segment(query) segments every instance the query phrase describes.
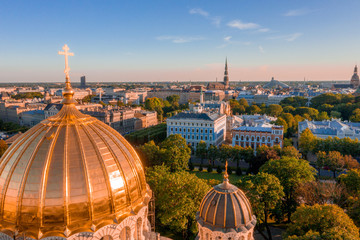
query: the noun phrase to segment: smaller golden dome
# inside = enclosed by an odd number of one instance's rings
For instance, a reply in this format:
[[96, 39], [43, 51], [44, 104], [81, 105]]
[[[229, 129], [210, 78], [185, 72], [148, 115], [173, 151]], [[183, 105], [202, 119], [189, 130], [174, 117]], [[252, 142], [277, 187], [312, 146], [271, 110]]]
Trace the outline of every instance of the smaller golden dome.
[[200, 225], [204, 227], [207, 227], [213, 230], [220, 229], [227, 229], [225, 230], [233, 229], [242, 231], [242, 228], [250, 229], [256, 225], [256, 218], [252, 212], [251, 205], [244, 192], [235, 186], [229, 183], [228, 176], [225, 170], [224, 181], [220, 184], [215, 186], [206, 194], [201, 203], [200, 210], [197, 215], [197, 220]]

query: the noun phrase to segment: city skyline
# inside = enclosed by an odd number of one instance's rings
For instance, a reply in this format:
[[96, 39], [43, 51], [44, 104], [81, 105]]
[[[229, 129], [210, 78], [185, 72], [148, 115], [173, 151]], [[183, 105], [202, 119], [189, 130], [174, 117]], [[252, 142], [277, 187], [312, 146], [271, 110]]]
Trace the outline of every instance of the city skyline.
[[65, 42], [76, 55], [70, 59], [71, 72], [70, 77], [77, 82], [85, 74], [89, 82], [144, 81], [209, 81], [222, 80], [225, 58], [228, 57], [230, 81], [268, 81], [273, 77], [281, 81], [318, 80], [349, 80], [360, 53], [357, 47], [358, 27], [356, 23], [360, 20], [357, 10], [360, 6], [360, 2], [354, 0], [340, 1], [263, 1], [228, 1], [224, 2], [206, 1], [165, 1], [141, 2], [121, 2], [109, 1], [105, 4], [99, 1], [55, 2], [39, 1], [34, 4], [26, 1], [1, 3], [0, 28], [3, 33], [0, 43], [2, 54], [0, 61], [1, 76], [0, 82], [59, 82], [63, 81], [62, 61], [57, 56], [57, 51]]

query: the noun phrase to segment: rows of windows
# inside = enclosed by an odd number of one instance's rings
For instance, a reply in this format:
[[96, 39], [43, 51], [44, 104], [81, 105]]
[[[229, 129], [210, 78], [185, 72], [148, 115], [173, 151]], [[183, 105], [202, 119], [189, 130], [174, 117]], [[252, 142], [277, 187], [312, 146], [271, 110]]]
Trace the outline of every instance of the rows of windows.
[[170, 125], [176, 125], [191, 126], [202, 126], [209, 127], [207, 126], [212, 127], [213, 125], [214, 124], [202, 123], [191, 123], [187, 122], [189, 123], [174, 122], [170, 122]]
[[[263, 136], [260, 138], [260, 136], [254, 137], [256, 136], [247, 136], [241, 135], [239, 138], [239, 135], [236, 135], [235, 138], [235, 140], [246, 141], [250, 141], [254, 142], [254, 141], [258, 142], [262, 141], [260, 142], [265, 142], [267, 138], [267, 143], [271, 141], [271, 137], [269, 136], [266, 138], [267, 137]], [[277, 141], [280, 139], [276, 138], [276, 142]]]
[[210, 134], [214, 131], [211, 129], [210, 128], [208, 132], [208, 129], [203, 129], [193, 128], [189, 129], [191, 128], [184, 128], [178, 127], [180, 128], [174, 127], [176, 128], [172, 127], [171, 126], [170, 131], [173, 131], [178, 132], [179, 129], [179, 132], [187, 132], [191, 133], [189, 132], [196, 133], [194, 132], [199, 133], [199, 132], [202, 133], [206, 133], [206, 135], [209, 131]]
[[208, 136], [196, 135], [182, 135], [184, 139], [189, 140], [203, 140], [207, 141], [209, 139], [211, 141], [212, 141], [212, 137], [211, 135], [208, 139]]

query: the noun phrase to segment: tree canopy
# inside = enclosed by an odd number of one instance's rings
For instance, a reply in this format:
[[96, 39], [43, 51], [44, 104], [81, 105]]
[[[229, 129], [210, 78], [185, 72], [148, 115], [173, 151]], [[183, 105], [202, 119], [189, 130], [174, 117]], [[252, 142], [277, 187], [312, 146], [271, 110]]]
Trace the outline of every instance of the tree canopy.
[[293, 223], [290, 224], [287, 229], [285, 235], [285, 240], [315, 239], [338, 240], [342, 240], [347, 239], [352, 240], [359, 239], [359, 230], [356, 226], [351, 218], [341, 208], [336, 205], [319, 205], [317, 204], [313, 206], [306, 206], [304, 205], [298, 208], [292, 216]]
[[[239, 181], [238, 186], [246, 192], [246, 196], [250, 199], [253, 211], [257, 218], [259, 231], [261, 232], [262, 225], [264, 225], [267, 231], [267, 239], [272, 239], [271, 233], [270, 229], [268, 225], [268, 220], [270, 212], [277, 204], [284, 195], [283, 188], [278, 178], [273, 175], [261, 172], [255, 175], [248, 175], [243, 178]], [[264, 234], [262, 234], [265, 238]]]
[[297, 204], [295, 194], [296, 187], [300, 184], [306, 182], [313, 181], [315, 178], [316, 170], [309, 165], [308, 161], [303, 159], [299, 159], [292, 157], [283, 157], [276, 160], [271, 160], [265, 163], [260, 169], [260, 171], [271, 174], [277, 177], [280, 181], [284, 189], [285, 196], [283, 200], [283, 210], [287, 215], [288, 221], [290, 221], [292, 212], [294, 212], [296, 208]]
[[195, 217], [196, 213], [199, 209], [201, 201], [209, 189], [210, 187], [205, 180], [200, 179], [193, 174], [191, 174], [185, 171], [180, 171], [173, 173], [171, 173], [169, 168], [165, 166], [155, 166], [147, 171], [146, 175], [148, 184], [154, 192], [156, 201], [156, 217], [161, 224], [162, 225], [178, 233], [182, 233], [184, 239], [189, 239], [189, 235], [197, 233], [196, 226], [196, 222]]

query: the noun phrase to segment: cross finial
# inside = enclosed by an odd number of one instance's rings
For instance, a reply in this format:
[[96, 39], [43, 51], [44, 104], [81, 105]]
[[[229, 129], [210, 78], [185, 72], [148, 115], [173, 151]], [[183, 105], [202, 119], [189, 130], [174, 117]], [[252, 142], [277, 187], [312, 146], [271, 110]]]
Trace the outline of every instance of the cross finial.
[[65, 44], [62, 49], [64, 50], [63, 52], [59, 51], [58, 54], [60, 55], [64, 55], [65, 57], [65, 67], [64, 72], [66, 77], [65, 88], [63, 91], [63, 94], [64, 98], [62, 102], [64, 104], [73, 104], [77, 102], [73, 99], [74, 92], [71, 86], [70, 81], [69, 73], [70, 69], [68, 65], [68, 56], [74, 56], [74, 54], [70, 52], [69, 51], [69, 47]]
[[228, 181], [228, 176], [229, 178], [228, 171], [228, 163], [227, 159], [225, 163], [225, 167], [224, 180], [227, 181]]
[[66, 79], [69, 79], [69, 73], [70, 69], [68, 65], [68, 56], [74, 56], [74, 54], [70, 52], [69, 53], [69, 48], [66, 43], [62, 49], [64, 50], [63, 52], [59, 51], [58, 54], [60, 55], [64, 55], [65, 57], [65, 67], [64, 72], [66, 76]]

